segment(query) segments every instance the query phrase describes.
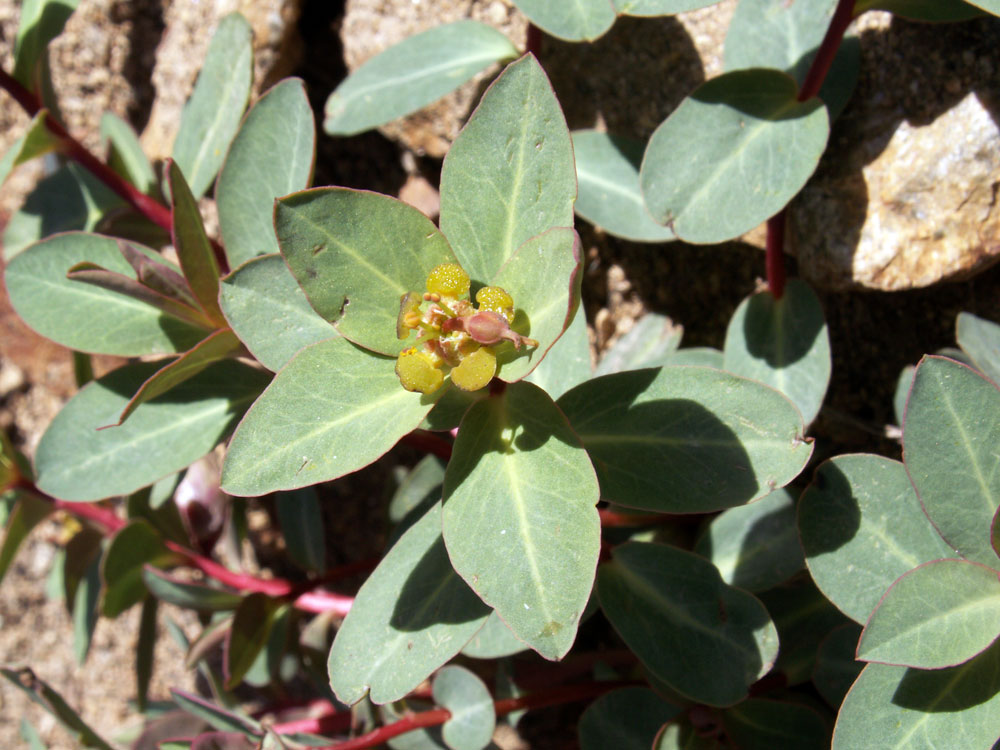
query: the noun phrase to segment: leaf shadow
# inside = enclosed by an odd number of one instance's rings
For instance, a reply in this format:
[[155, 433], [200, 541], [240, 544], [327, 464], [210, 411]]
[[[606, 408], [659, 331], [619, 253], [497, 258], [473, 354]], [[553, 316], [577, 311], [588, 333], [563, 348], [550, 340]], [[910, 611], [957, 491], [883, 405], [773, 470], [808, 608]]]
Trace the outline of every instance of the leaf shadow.
[[765, 360], [771, 368], [784, 368], [806, 358], [823, 331], [824, 321], [822, 316], [810, 315], [808, 309], [789, 309], [790, 303], [788, 294], [776, 301], [770, 292], [764, 291], [750, 297], [743, 323], [743, 331], [748, 352], [755, 358]]
[[[598, 403], [568, 406], [567, 411], [576, 415], [574, 424], [585, 432], [592, 417], [585, 410], [593, 408], [601, 422], [594, 428], [595, 436], [584, 440], [602, 486], [602, 498], [628, 507], [652, 509], [662, 512], [706, 512], [745, 503], [758, 494], [759, 487], [754, 477], [750, 458], [735, 432], [714, 414], [698, 402], [682, 398], [667, 398], [634, 403], [659, 374], [660, 368], [647, 368], [605, 376], [615, 379], [614, 429], [607, 440], [600, 434], [609, 432], [606, 419], [600, 412], [610, 409]], [[617, 436], [647, 436], [641, 440], [616, 440]]]
[[808, 555], [812, 557], [839, 550], [853, 540], [860, 529], [862, 516], [859, 503], [853, 492], [850, 482], [835, 462], [827, 461], [817, 469], [811, 487], [820, 493], [823, 501], [822, 534], [809, 534]]
[[391, 627], [399, 631], [410, 632], [420, 631], [441, 624], [461, 624], [484, 617], [491, 611], [460, 576], [454, 571], [444, 543], [443, 536], [439, 535], [409, 574], [396, 601], [389, 623]]
[[965, 710], [988, 702], [1000, 692], [1000, 640], [985, 651], [964, 663], [943, 669], [929, 670], [907, 668], [893, 694], [892, 703], [903, 708], [928, 713], [950, 713]]

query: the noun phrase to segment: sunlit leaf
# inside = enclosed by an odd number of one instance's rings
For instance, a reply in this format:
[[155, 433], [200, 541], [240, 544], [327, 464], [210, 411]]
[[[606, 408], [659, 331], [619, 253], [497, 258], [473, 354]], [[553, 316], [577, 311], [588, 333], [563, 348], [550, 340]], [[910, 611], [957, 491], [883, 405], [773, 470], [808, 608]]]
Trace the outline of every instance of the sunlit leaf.
[[553, 401], [535, 385], [523, 382], [509, 385], [502, 395], [474, 403], [463, 419], [445, 477], [443, 531], [451, 561], [460, 575], [524, 642], [549, 659], [561, 658], [571, 647], [591, 589], [599, 547], [598, 486], [588, 456]]
[[350, 135], [370, 129], [415, 111], [445, 95], [494, 63], [517, 56], [518, 50], [505, 35], [488, 25], [469, 19], [441, 25], [395, 44], [367, 61], [344, 80], [330, 96], [325, 105], [324, 131], [332, 135]]

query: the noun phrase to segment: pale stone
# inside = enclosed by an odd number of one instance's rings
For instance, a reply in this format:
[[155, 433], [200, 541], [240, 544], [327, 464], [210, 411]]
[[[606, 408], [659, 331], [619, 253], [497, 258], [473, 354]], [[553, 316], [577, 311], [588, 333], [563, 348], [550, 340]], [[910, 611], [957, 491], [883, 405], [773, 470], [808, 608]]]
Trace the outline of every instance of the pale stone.
[[[1000, 210], [997, 206], [997, 180], [1000, 173], [1000, 129], [975, 94], [970, 94], [928, 126], [918, 127], [903, 121], [879, 156], [860, 171], [815, 181], [804, 193], [794, 218], [801, 271], [811, 280], [827, 288], [863, 287], [885, 291], [921, 287], [974, 272], [1000, 258]], [[860, 230], [856, 230], [855, 212], [863, 212], [864, 218]]]

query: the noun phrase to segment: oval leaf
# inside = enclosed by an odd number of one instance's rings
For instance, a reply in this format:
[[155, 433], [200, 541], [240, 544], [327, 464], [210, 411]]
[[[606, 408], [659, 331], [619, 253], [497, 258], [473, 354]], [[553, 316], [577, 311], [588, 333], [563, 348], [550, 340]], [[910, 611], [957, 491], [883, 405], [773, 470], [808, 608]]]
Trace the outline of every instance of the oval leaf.
[[451, 716], [442, 727], [442, 736], [450, 750], [481, 750], [489, 745], [495, 728], [496, 718], [492, 697], [485, 684], [472, 672], [460, 666], [448, 666], [440, 670], [434, 680], [432, 688], [435, 702], [451, 712]]
[[514, 0], [516, 6], [534, 24], [552, 36], [568, 41], [593, 41], [608, 31], [614, 23], [616, 15], [614, 6], [610, 0], [574, 0], [574, 2], [552, 2], [548, 0]]
[[225, 157], [226, 151], [238, 129], [243, 112], [249, 98], [252, 79], [252, 28], [240, 13], [230, 13], [221, 19], [209, 45], [205, 60], [190, 98], [184, 107], [178, 132], [172, 150], [172, 157], [182, 171], [195, 198], [203, 196], [213, 181]]
[[696, 545], [694, 551], [710, 560], [719, 570], [725, 582], [753, 592], [768, 589], [787, 580], [804, 567], [804, 559], [798, 536], [795, 514], [795, 502], [787, 490], [778, 490], [751, 504], [728, 509], [714, 519]]
[[278, 253], [278, 246], [273, 223], [273, 205], [275, 199], [309, 186], [313, 170], [316, 137], [313, 116], [302, 81], [298, 79], [286, 79], [267, 91], [251, 108], [231, 145], [216, 186], [220, 232], [231, 269], [258, 255]]
[[497, 614], [493, 611], [483, 626], [462, 650], [463, 655], [480, 659], [497, 659], [527, 650], [527, 645], [515, 635]]
[[428, 274], [437, 264], [456, 261], [448, 243], [429, 218], [407, 204], [384, 195], [341, 188], [320, 188], [290, 195], [278, 201], [275, 210], [275, 225], [279, 244], [286, 263], [316, 312], [327, 321], [334, 322], [344, 336], [371, 350], [394, 356], [409, 345], [395, 336], [401, 296], [409, 292], [424, 292]]
[[351, 135], [376, 127], [420, 109], [452, 91], [494, 63], [517, 56], [518, 50], [505, 35], [481, 22], [468, 19], [436, 27], [406, 39], [368, 60], [337, 87], [326, 102], [323, 128], [329, 135]]
[[119, 251], [118, 241], [108, 237], [74, 232], [57, 236], [39, 243], [12, 260], [5, 270], [5, 280], [12, 305], [25, 322], [40, 334], [68, 347], [81, 351], [128, 356], [169, 353], [189, 349], [207, 334], [206, 330], [169, 315], [147, 302], [85, 282], [67, 278], [67, 272], [79, 263], [91, 263], [135, 280], [137, 274]]
[[839, 609], [857, 622], [864, 624], [883, 594], [896, 579], [924, 562], [954, 556], [954, 551], [941, 538], [922, 511], [902, 464], [879, 456], [858, 455], [839, 456], [820, 465], [811, 484], [802, 495], [799, 505], [798, 524], [808, 567], [816, 584]]
[[969, 313], [962, 312], [958, 315], [956, 324], [957, 330], [957, 341], [959, 345], [971, 358], [979, 370], [996, 384], [1000, 384], [1000, 325], [977, 317]]
[[373, 702], [383, 704], [402, 699], [436, 669], [451, 659], [482, 626], [490, 611], [452, 569], [441, 535], [441, 505], [437, 503], [400, 538], [358, 592], [353, 605], [338, 632], [329, 656], [330, 685], [340, 700], [348, 704], [358, 703], [368, 691]]
[[335, 338], [305, 348], [282, 370], [241, 421], [228, 448], [222, 474], [222, 488], [230, 494], [248, 496], [312, 485], [350, 473], [368, 465], [387, 452], [401, 437], [417, 427], [444, 389], [429, 396], [404, 390], [396, 376], [394, 360], [378, 356], [357, 347], [345, 339]]
[[928, 669], [937, 669], [962, 663], [988, 648], [1000, 635], [1000, 581], [996, 570], [978, 564], [960, 560], [938, 560], [920, 566], [904, 575], [890, 587], [869, 620], [858, 646], [858, 659]]
[[997, 717], [1000, 713], [1000, 644], [996, 644], [987, 651], [962, 665], [938, 670], [920, 670], [906, 667], [875, 664], [866, 666], [841, 706], [833, 736], [832, 750], [855, 750], [859, 748], [879, 748], [883, 750], [911, 750], [915, 747], [938, 748], [992, 748], [997, 739]]
[[597, 376], [646, 367], [657, 367], [672, 363], [680, 345], [683, 329], [665, 316], [652, 313], [647, 313], [633, 325], [631, 329], [611, 346], [603, 355], [594, 372]]
[[643, 141], [590, 130], [572, 132], [579, 193], [575, 208], [578, 215], [613, 235], [636, 242], [668, 242], [677, 238], [672, 230], [654, 222], [643, 200], [639, 179], [639, 171], [645, 147]]
[[917, 367], [904, 419], [903, 446], [905, 466], [926, 513], [944, 538], [965, 558], [993, 566], [996, 560], [990, 541], [990, 525], [1000, 503], [1000, 405], [1000, 389], [970, 368], [943, 357], [925, 356]]
[[440, 226], [459, 260], [474, 282], [489, 284], [502, 266], [527, 240], [554, 227], [573, 226], [573, 202], [576, 196], [576, 183], [571, 141], [565, 120], [548, 79], [534, 57], [529, 55], [510, 65], [488, 90], [446, 156], [442, 169]]
[[601, 484], [602, 498], [625, 506], [674, 513], [707, 512], [750, 502], [789, 482], [801, 471], [813, 450], [803, 438], [801, 419], [793, 405], [779, 393], [761, 384], [710, 368], [694, 367], [667, 367], [618, 373], [590, 380], [565, 394], [558, 400], [594, 462]]
[[618, 11], [621, 15], [638, 16], [649, 16], [672, 15], [716, 4], [720, 0], [611, 0]]
[[570, 649], [590, 593], [599, 549], [598, 487], [590, 461], [559, 409], [541, 389], [525, 381], [508, 386], [502, 395], [474, 403], [463, 419], [445, 477], [443, 523], [444, 540], [455, 569], [488, 605], [492, 606], [516, 635], [547, 659], [559, 659]]
[[828, 333], [819, 299], [805, 282], [795, 279], [786, 284], [784, 295], [777, 301], [769, 290], [756, 293], [742, 301], [728, 324], [724, 350], [724, 370], [762, 382], [784, 393], [799, 409], [807, 426], [813, 421], [819, 412], [830, 380], [831, 358]]
[[229, 432], [237, 419], [264, 387], [269, 376], [236, 361], [223, 361], [212, 365], [160, 397], [141, 405], [123, 425], [99, 431], [99, 427], [114, 422], [133, 394], [157, 367], [157, 363], [128, 364], [87, 385], [66, 405], [49, 426], [39, 444], [35, 459], [39, 488], [53, 496], [72, 501], [93, 501], [116, 495], [129, 494], [187, 466], [213, 449]]
[[643, 160], [640, 179], [645, 202], [655, 220], [672, 228], [679, 238], [695, 243], [718, 243], [742, 235], [782, 209], [803, 186], [816, 167], [825, 148], [829, 129], [826, 110], [819, 98], [799, 103], [794, 79], [775, 70], [757, 69], [730, 72], [709, 80], [688, 97], [652, 135]]
[[314, 311], [304, 293], [278, 254], [252, 259], [221, 281], [220, 306], [227, 320], [236, 334], [255, 357], [268, 369], [277, 372], [302, 348], [338, 335], [336, 329]]
[[762, 603], [749, 593], [724, 584], [714, 566], [693, 553], [660, 544], [628, 542], [613, 549], [611, 561], [600, 566], [596, 588], [601, 607], [619, 634], [648, 670], [674, 690], [691, 699], [714, 706], [729, 706], [747, 697], [747, 687], [769, 671], [777, 655], [778, 642], [777, 631]]

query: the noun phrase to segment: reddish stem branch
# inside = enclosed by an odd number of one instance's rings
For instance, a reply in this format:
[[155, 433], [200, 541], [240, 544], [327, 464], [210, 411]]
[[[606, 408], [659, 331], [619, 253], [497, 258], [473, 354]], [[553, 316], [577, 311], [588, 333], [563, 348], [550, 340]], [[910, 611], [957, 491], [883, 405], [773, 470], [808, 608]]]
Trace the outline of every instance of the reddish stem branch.
[[[806, 75], [797, 97], [800, 102], [817, 96], [826, 78], [847, 29], [853, 18], [855, 0], [839, 0], [826, 33]], [[784, 241], [787, 211], [787, 207], [767, 221], [766, 268], [768, 287], [776, 301], [783, 296], [786, 278], [784, 251]]]
[[[172, 229], [171, 212], [167, 207], [141, 192], [102, 162], [95, 157], [56, 120], [50, 114], [45, 117], [45, 127], [61, 142], [60, 151], [79, 163], [110, 189], [131, 205], [134, 209], [168, 232]], [[7, 91], [30, 116], [33, 117], [42, 109], [40, 100], [4, 70], [0, 68], [0, 87]]]
[[767, 221], [766, 248], [766, 271], [768, 287], [775, 300], [782, 298], [786, 281], [786, 273], [784, 253], [784, 240], [787, 212], [787, 207]]
[[798, 101], [805, 101], [810, 98], [817, 96], [827, 75], [841, 43], [846, 30], [853, 18], [855, 0], [839, 0], [830, 24], [817, 53], [811, 64], [798, 95]]
[[[494, 701], [495, 712], [499, 716], [519, 710], [529, 710], [570, 703], [593, 698], [620, 687], [645, 684], [637, 681], [607, 681], [581, 684], [556, 688], [526, 696]], [[414, 730], [443, 724], [451, 718], [450, 710], [439, 708], [414, 714], [355, 738], [334, 745], [326, 746], [323, 750], [361, 750], [379, 745], [394, 737]]]
[[[353, 597], [320, 590], [311, 590], [315, 582], [296, 584], [284, 579], [265, 579], [232, 571], [211, 559], [198, 554], [171, 540], [165, 540], [165, 546], [180, 557], [187, 564], [203, 572], [206, 576], [237, 590], [247, 592], [258, 592], [277, 597], [294, 597], [293, 603], [296, 608], [313, 613], [331, 612], [345, 617], [353, 603]], [[34, 485], [22, 480], [19, 485], [52, 503], [55, 508], [80, 518], [89, 520], [103, 527], [108, 535], [114, 534], [127, 524], [110, 509], [96, 504], [68, 502], [53, 498], [38, 490]], [[345, 566], [346, 574], [354, 574], [356, 566]]]

